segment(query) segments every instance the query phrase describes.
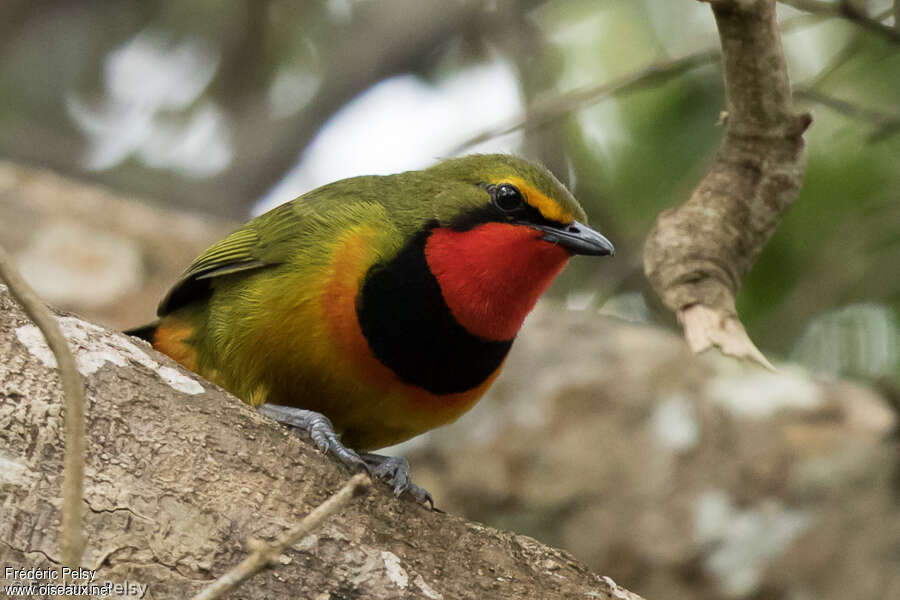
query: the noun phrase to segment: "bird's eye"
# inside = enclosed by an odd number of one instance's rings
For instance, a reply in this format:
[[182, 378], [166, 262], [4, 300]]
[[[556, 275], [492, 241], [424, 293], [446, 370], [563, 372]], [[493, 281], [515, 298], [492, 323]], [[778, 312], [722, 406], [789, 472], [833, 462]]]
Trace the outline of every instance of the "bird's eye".
[[524, 199], [520, 191], [514, 186], [510, 184], [501, 184], [495, 188], [493, 196], [493, 203], [500, 209], [505, 212], [515, 211], [524, 205]]

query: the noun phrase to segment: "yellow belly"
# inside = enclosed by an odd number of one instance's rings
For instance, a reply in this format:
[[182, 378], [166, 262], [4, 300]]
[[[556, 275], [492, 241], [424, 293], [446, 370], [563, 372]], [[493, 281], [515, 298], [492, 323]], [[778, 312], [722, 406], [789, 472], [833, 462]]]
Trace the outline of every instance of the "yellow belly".
[[[318, 411], [329, 417], [346, 445], [358, 450], [371, 450], [403, 441], [428, 430], [454, 421], [479, 400], [493, 381], [499, 369], [477, 388], [458, 394], [436, 395], [404, 382], [373, 356], [359, 327], [356, 312], [356, 300], [361, 282], [368, 269], [378, 258], [372, 248], [378, 248], [376, 228], [360, 226], [349, 230], [337, 240], [327, 262], [281, 273], [278, 281], [243, 282], [246, 303], [265, 307], [254, 311], [252, 319], [225, 313], [213, 319], [212, 328], [219, 331], [221, 363], [205, 370], [215, 381], [247, 402], [256, 405], [266, 402]], [[217, 311], [214, 299], [211, 310]]]

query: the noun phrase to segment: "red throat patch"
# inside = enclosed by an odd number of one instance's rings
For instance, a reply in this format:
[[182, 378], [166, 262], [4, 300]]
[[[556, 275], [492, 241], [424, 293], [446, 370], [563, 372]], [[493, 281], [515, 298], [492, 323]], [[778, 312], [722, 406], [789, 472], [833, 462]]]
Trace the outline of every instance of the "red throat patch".
[[428, 238], [425, 250], [426, 260], [441, 289], [443, 297], [455, 319], [471, 333], [485, 339], [503, 341], [513, 338], [540, 296], [567, 263], [571, 253], [558, 245], [540, 239], [542, 233], [527, 226], [498, 223], [486, 223], [464, 232], [443, 228], [436, 228]]

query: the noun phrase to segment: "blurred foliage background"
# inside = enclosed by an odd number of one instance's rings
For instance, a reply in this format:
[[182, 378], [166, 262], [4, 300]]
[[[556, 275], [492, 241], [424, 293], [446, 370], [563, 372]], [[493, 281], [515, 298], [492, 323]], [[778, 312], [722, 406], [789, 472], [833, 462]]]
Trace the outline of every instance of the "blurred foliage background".
[[[552, 291], [572, 308], [599, 308], [631, 319], [675, 323], [653, 298], [641, 271], [642, 239], [660, 211], [684, 201], [707, 167], [723, 130], [716, 124], [724, 104], [715, 28], [708, 6], [694, 0], [496, 0], [492, 2], [373, 0], [192, 0], [4, 0], [0, 5], [0, 156], [87, 179], [179, 209], [238, 220], [338, 177], [421, 168], [442, 157], [475, 151], [517, 151], [542, 161], [573, 188], [597, 227], [617, 244], [617, 258], [608, 262], [575, 261]], [[838, 14], [837, 3], [796, 1], [778, 6], [798, 105], [813, 112], [815, 120], [807, 135], [808, 169], [803, 191], [744, 284], [738, 307], [753, 339], [771, 357], [798, 361], [812, 368], [898, 384], [900, 380], [900, 38], [895, 7], [889, 0], [857, 3], [857, 19]]]

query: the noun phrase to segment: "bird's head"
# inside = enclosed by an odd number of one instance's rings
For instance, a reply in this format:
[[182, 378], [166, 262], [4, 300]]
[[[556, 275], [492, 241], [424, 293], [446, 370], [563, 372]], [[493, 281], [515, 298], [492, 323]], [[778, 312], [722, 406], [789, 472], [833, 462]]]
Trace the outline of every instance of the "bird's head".
[[484, 224], [495, 223], [526, 227], [541, 232], [538, 238], [559, 245], [571, 254], [596, 255], [613, 255], [613, 245], [603, 236], [586, 225], [587, 217], [583, 209], [568, 190], [551, 173], [541, 166], [512, 155], [494, 154], [490, 155], [473, 155], [444, 161], [425, 171], [443, 181], [470, 187], [469, 193], [459, 193], [460, 185], [455, 185], [437, 197], [433, 205], [437, 220], [455, 230], [470, 230]]
[[584, 211], [569, 191], [545, 168], [518, 157], [507, 155], [473, 155], [444, 161], [422, 172], [424, 187], [435, 186], [428, 199], [431, 214], [424, 250], [426, 260], [454, 317], [471, 333], [490, 340], [508, 340], [514, 336], [539, 297], [573, 255], [613, 255], [614, 247], [603, 235], [587, 226]]

